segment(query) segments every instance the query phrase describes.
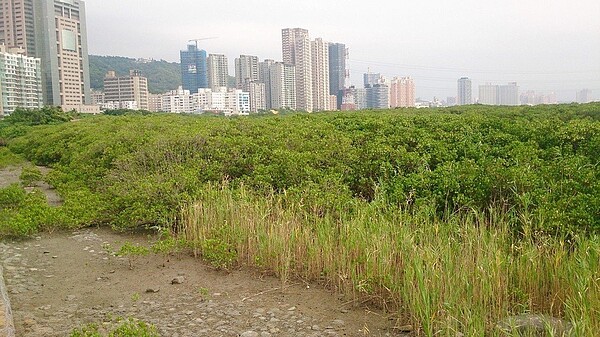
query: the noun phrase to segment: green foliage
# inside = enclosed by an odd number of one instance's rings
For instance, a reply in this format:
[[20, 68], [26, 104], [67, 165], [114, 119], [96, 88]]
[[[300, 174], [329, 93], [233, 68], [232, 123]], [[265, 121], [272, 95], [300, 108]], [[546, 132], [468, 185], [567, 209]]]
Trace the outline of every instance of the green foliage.
[[101, 333], [100, 335], [98, 324], [90, 323], [80, 328], [74, 329], [69, 336], [72, 337], [102, 337]]
[[71, 332], [70, 337], [105, 337], [103, 336], [112, 337], [160, 337], [160, 336], [155, 326], [135, 319], [130, 318], [128, 319], [120, 319], [116, 327], [112, 329], [105, 334], [101, 333], [99, 326], [94, 323], [89, 324], [81, 328], [75, 329]]
[[0, 147], [0, 169], [6, 168], [6, 167], [20, 164], [24, 161], [22, 157], [15, 154], [5, 147]]
[[227, 269], [231, 267], [237, 260], [237, 254], [234, 247], [222, 239], [216, 238], [211, 238], [203, 240], [200, 244], [200, 248], [202, 253], [202, 258], [208, 262], [217, 269]]
[[113, 70], [119, 75], [128, 75], [130, 70], [140, 70], [144, 76], [148, 78], [149, 91], [156, 94], [163, 93], [175, 89], [181, 85], [181, 69], [179, 64], [161, 60], [159, 61], [153, 60], [149, 62], [138, 62], [136, 59], [116, 56], [105, 56], [89, 55], [91, 88], [100, 90], [103, 89], [103, 81], [107, 71]]
[[48, 227], [55, 215], [54, 210], [49, 207], [44, 194], [37, 189], [30, 193], [28, 193], [21, 187], [17, 183], [5, 188], [0, 189], [0, 237], [6, 236], [19, 237], [32, 235], [40, 230]]
[[114, 330], [109, 333], [108, 337], [159, 337], [157, 330], [153, 325], [146, 323], [142, 321], [138, 321], [130, 318], [130, 319], [125, 320]]
[[43, 180], [43, 175], [42, 173], [37, 167], [33, 166], [26, 166], [22, 168], [22, 171], [19, 178], [24, 186], [33, 186], [34, 182], [39, 182]]
[[379, 203], [415, 213], [425, 210], [441, 218], [474, 210], [485, 211], [491, 207], [503, 209], [522, 220], [512, 228], [518, 233], [528, 226], [547, 233], [572, 235], [579, 232], [598, 232], [600, 228], [600, 168], [597, 154], [600, 149], [600, 105], [590, 104], [531, 107], [495, 107], [475, 106], [419, 111], [414, 110], [311, 114], [229, 119], [160, 114], [148, 115], [103, 116], [66, 124], [27, 129], [27, 135], [10, 140], [9, 148], [39, 165], [48, 165], [56, 168], [48, 179], [74, 208], [81, 190], [86, 197], [85, 220], [94, 223], [109, 223], [121, 227], [155, 226], [177, 228], [180, 207], [200, 197], [206, 184], [246, 185], [256, 194], [285, 193], [308, 209], [319, 209], [322, 214], [352, 212], [349, 201], [356, 199]]
[[146, 247], [137, 244], [135, 245], [128, 241], [127, 240], [115, 254], [117, 256], [126, 256], [128, 259], [130, 269], [133, 269], [133, 265], [138, 258], [144, 256], [148, 255], [150, 253], [150, 249]]
[[5, 188], [0, 189], [0, 210], [9, 209], [13, 209], [17, 208], [23, 204], [24, 204], [27, 198], [27, 195], [24, 189], [17, 184], [13, 184]]
[[39, 125], [58, 124], [67, 122], [73, 119], [67, 113], [63, 112], [61, 108], [57, 107], [44, 107], [40, 109], [28, 109], [18, 108], [10, 115], [3, 120], [9, 124], [18, 124], [32, 126]]

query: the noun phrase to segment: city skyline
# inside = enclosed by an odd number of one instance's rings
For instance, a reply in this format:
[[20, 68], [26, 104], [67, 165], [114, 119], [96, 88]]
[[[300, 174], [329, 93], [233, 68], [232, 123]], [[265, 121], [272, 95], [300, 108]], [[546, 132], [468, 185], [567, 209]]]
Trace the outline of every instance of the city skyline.
[[455, 96], [457, 78], [471, 77], [474, 87], [488, 82], [499, 83], [518, 82], [523, 90], [555, 91], [561, 100], [574, 100], [576, 91], [588, 88], [596, 95], [600, 90], [600, 67], [595, 60], [600, 59], [600, 41], [597, 37], [600, 26], [593, 13], [600, 11], [600, 3], [585, 0], [574, 3], [551, 3], [534, 0], [484, 4], [477, 1], [466, 1], [456, 5], [436, 0], [410, 4], [384, 1], [377, 6], [366, 3], [341, 4], [331, 1], [308, 1], [300, 3], [285, 1], [267, 4], [255, 1], [218, 3], [199, 3], [139, 1], [119, 2], [112, 0], [87, 0], [90, 54], [156, 58], [178, 62], [178, 51], [184, 48], [187, 40], [213, 36], [218, 38], [200, 42], [200, 48], [208, 52], [228, 55], [230, 67], [235, 57], [245, 54], [257, 56], [261, 59], [281, 60], [281, 28], [300, 27], [310, 30], [312, 37], [321, 37], [327, 41], [342, 42], [351, 50], [348, 65], [351, 75], [350, 84], [360, 85], [361, 74], [370, 70], [391, 78], [398, 76], [412, 76], [417, 84], [417, 97]]

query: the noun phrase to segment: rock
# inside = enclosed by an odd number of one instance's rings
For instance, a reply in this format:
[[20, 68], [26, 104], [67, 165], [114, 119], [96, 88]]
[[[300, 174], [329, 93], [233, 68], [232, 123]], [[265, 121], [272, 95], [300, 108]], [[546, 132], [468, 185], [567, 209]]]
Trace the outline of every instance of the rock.
[[158, 288], [149, 288], [144, 292], [149, 293], [157, 293], [161, 290]]
[[253, 331], [247, 331], [245, 332], [241, 334], [240, 333], [240, 337], [259, 337], [259, 334], [257, 332]]
[[496, 324], [496, 329], [501, 332], [504, 336], [520, 336], [543, 337], [549, 334], [556, 337], [567, 337], [572, 335], [573, 327], [571, 323], [563, 320], [546, 315], [530, 314], [525, 314], [521, 315], [509, 317], [501, 321]]
[[185, 280], [186, 279], [182, 276], [179, 276], [175, 278], [171, 281], [171, 284], [182, 284]]
[[286, 310], [291, 311], [295, 311], [296, 309], [296, 307], [294, 306], [291, 307]]

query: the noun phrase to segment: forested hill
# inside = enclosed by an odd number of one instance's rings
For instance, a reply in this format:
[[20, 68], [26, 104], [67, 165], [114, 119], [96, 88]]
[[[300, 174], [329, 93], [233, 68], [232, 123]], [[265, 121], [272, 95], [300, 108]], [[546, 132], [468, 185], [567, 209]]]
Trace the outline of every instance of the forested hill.
[[119, 75], [127, 75], [131, 69], [137, 69], [141, 71], [143, 75], [148, 78], [150, 93], [163, 93], [167, 91], [175, 89], [181, 85], [181, 75], [179, 63], [164, 61], [150, 60], [138, 61], [137, 59], [117, 56], [107, 56], [89, 55], [91, 88], [100, 90], [103, 89], [103, 80], [107, 71], [114, 70]]

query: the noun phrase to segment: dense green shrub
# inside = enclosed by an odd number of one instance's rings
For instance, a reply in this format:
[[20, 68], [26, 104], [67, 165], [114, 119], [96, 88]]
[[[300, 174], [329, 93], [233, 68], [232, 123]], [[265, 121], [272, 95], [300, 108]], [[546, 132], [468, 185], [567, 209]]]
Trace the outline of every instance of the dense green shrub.
[[19, 178], [24, 186], [32, 186], [35, 182], [39, 182], [43, 180], [43, 175], [40, 170], [36, 167], [32, 166], [26, 166], [22, 168], [22, 171]]
[[596, 232], [600, 230], [600, 178], [597, 153], [600, 149], [600, 104], [529, 107], [459, 107], [425, 112], [406, 109], [401, 111], [312, 114], [294, 114], [283, 116], [229, 119], [171, 115], [103, 116], [72, 123], [28, 129], [26, 136], [10, 140], [10, 148], [38, 164], [52, 166], [56, 171], [47, 178], [67, 199], [76, 197], [75, 191], [84, 189], [88, 204], [86, 221], [112, 223], [124, 227], [144, 225], [176, 225], [180, 206], [196, 199], [206, 183], [244, 184], [259, 194], [277, 192], [301, 199], [307, 207], [320, 207], [325, 212], [353, 212], [343, 201], [353, 198], [382, 203], [411, 212], [426, 208], [441, 217], [474, 209], [484, 211], [492, 207], [519, 215], [523, 222], [514, 226], [517, 233], [525, 223], [550, 233]]
[[44, 107], [40, 109], [30, 109], [16, 108], [15, 111], [5, 118], [4, 121], [9, 124], [19, 124], [32, 126], [37, 125], [58, 124], [70, 121], [72, 118], [59, 107]]

